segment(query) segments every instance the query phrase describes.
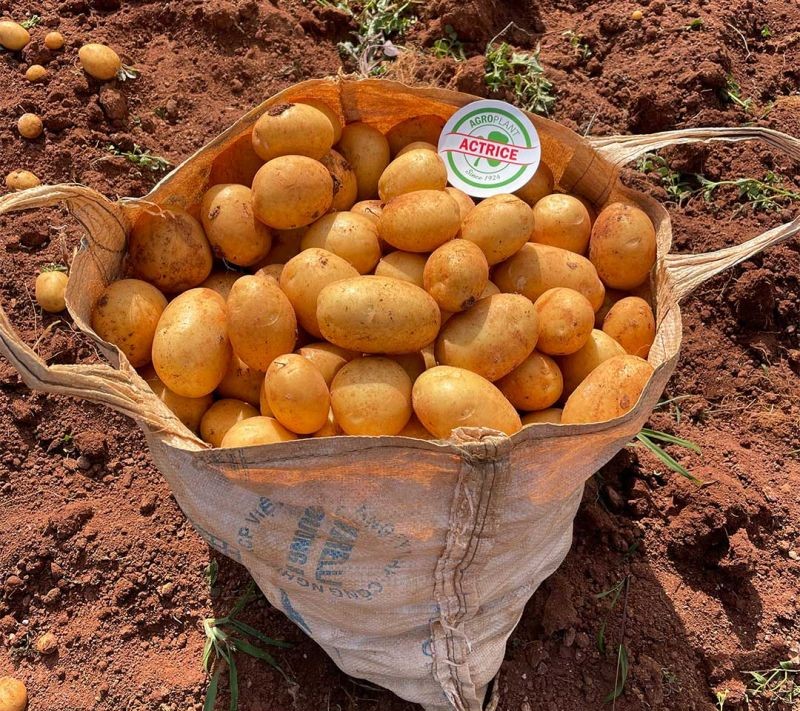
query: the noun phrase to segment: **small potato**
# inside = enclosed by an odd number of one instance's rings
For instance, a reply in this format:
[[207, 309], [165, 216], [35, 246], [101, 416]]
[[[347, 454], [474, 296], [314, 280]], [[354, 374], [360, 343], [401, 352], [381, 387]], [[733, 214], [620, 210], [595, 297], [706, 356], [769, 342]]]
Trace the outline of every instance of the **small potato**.
[[564, 396], [569, 396], [578, 386], [598, 365], [612, 357], [625, 354], [624, 348], [612, 338], [599, 329], [593, 329], [585, 344], [578, 351], [557, 359], [564, 379], [564, 386], [563, 390]]
[[427, 369], [425, 358], [421, 350], [420, 352], [393, 355], [388, 357], [401, 366], [409, 377], [412, 383]]
[[233, 285], [243, 274], [239, 272], [229, 271], [220, 271], [213, 273], [204, 281], [200, 285], [199, 287], [211, 289], [227, 300], [228, 296]]
[[296, 352], [311, 362], [322, 374], [327, 386], [330, 386], [337, 372], [347, 363], [361, 355], [323, 341], [310, 343], [300, 348]]
[[422, 141], [434, 145], [438, 145], [438, 140], [446, 120], [436, 115], [422, 115], [403, 120], [390, 129], [386, 136], [393, 155], [397, 156], [400, 150], [411, 143]]
[[5, 676], [0, 678], [0, 708], [3, 711], [25, 711], [28, 700], [27, 691], [24, 683], [13, 677]]
[[64, 45], [65, 41], [63, 35], [58, 32], [54, 31], [46, 34], [44, 40], [44, 46], [51, 50], [60, 50]]
[[266, 372], [272, 360], [281, 355], [294, 351], [297, 335], [297, 322], [291, 303], [274, 279], [253, 275], [242, 277], [234, 283], [227, 300], [228, 330], [233, 349], [237, 356], [251, 368]]
[[378, 234], [388, 243], [395, 248], [411, 252], [430, 252], [445, 242], [455, 237], [461, 225], [459, 207], [455, 200], [443, 190], [423, 190], [402, 194], [385, 205], [378, 224]]
[[333, 200], [330, 208], [335, 211], [345, 211], [350, 209], [356, 201], [358, 194], [357, 179], [352, 167], [342, 155], [332, 150], [319, 161], [328, 169], [333, 181]]
[[381, 256], [376, 225], [368, 217], [348, 212], [337, 212], [324, 216], [309, 226], [301, 240], [301, 250], [313, 248], [324, 249], [346, 260], [362, 275], [372, 272]]
[[595, 313], [595, 328], [602, 329], [603, 322], [608, 312], [616, 302], [628, 295], [626, 292], [613, 289], [606, 289], [602, 305]]
[[380, 217], [383, 211], [383, 203], [379, 200], [362, 200], [362, 201], [355, 203], [350, 210], [350, 212], [366, 216], [377, 225]]
[[146, 282], [135, 279], [124, 279], [112, 283], [103, 291], [93, 309], [91, 320], [93, 330], [104, 340], [118, 347], [133, 367], [141, 367], [150, 362], [153, 340], [160, 317], [167, 305], [167, 300], [157, 288]]
[[538, 411], [530, 412], [522, 416], [522, 423], [523, 427], [527, 425], [542, 423], [561, 424], [562, 410], [561, 408], [548, 408]]
[[427, 260], [425, 255], [397, 250], [381, 258], [374, 272], [376, 276], [398, 279], [412, 283], [424, 289], [424, 271]]
[[468, 309], [478, 300], [488, 284], [489, 267], [483, 252], [476, 244], [464, 239], [456, 239], [445, 243], [434, 251], [426, 262], [423, 275], [424, 288], [434, 298], [441, 309], [451, 312], [459, 312]]
[[259, 413], [252, 405], [239, 400], [226, 398], [215, 402], [203, 415], [200, 425], [200, 437], [214, 447], [220, 447], [227, 432], [237, 423], [252, 417], [257, 417]]
[[605, 318], [602, 330], [620, 344], [627, 353], [646, 359], [655, 338], [656, 326], [653, 312], [646, 300], [633, 296], [622, 299], [612, 306]]
[[327, 421], [330, 407], [330, 394], [323, 375], [312, 362], [301, 355], [291, 353], [274, 358], [266, 372], [265, 387], [268, 403], [273, 415], [284, 427], [298, 434], [310, 434], [322, 428]]
[[654, 371], [654, 367], [640, 357], [629, 355], [621, 355], [606, 360], [593, 370], [568, 398], [562, 412], [562, 424], [577, 424], [607, 421], [623, 415], [635, 406]]
[[14, 191], [29, 189], [41, 185], [41, 180], [32, 172], [25, 170], [19, 169], [9, 172], [5, 178], [5, 184], [8, 189]]
[[122, 67], [121, 59], [115, 51], [106, 45], [94, 43], [90, 43], [81, 47], [78, 54], [81, 65], [85, 72], [94, 78], [101, 81], [107, 81], [115, 78]]
[[318, 161], [330, 151], [334, 141], [334, 128], [327, 115], [318, 109], [307, 104], [297, 104], [282, 104], [272, 107], [259, 117], [253, 127], [252, 138], [253, 149], [265, 162], [284, 156], [303, 156]]
[[520, 295], [498, 294], [480, 300], [467, 311], [453, 316], [441, 330], [435, 346], [436, 361], [441, 364], [467, 369], [491, 381], [499, 379], [521, 364], [532, 352], [536, 345], [541, 323], [530, 300]]
[[344, 366], [337, 374], [331, 386], [331, 403], [336, 421], [346, 434], [375, 436], [386, 435], [397, 435], [407, 424], [412, 414], [411, 398], [412, 382], [401, 366], [387, 358], [369, 357], [354, 360]]
[[337, 145], [337, 149], [351, 165], [356, 175], [358, 187], [358, 200], [366, 200], [376, 198], [378, 194], [378, 182], [381, 175], [388, 165], [390, 160], [390, 151], [388, 141], [382, 133], [373, 127], [363, 123], [358, 122], [346, 125], [342, 132], [342, 136]]
[[272, 246], [272, 232], [265, 224], [255, 219], [253, 212], [251, 189], [243, 185], [233, 184], [224, 184], [211, 187], [205, 194], [202, 200], [200, 216], [205, 233], [215, 255], [233, 264], [244, 267], [253, 265], [267, 256]]
[[266, 372], [251, 368], [235, 354], [231, 358], [228, 368], [222, 380], [217, 387], [217, 393], [220, 397], [241, 400], [257, 407], [260, 401], [260, 392]]
[[14, 52], [22, 50], [30, 41], [30, 35], [28, 31], [19, 24], [10, 20], [0, 20], [0, 44], [6, 49]]
[[25, 75], [25, 79], [31, 82], [35, 82], [39, 81], [43, 79], [47, 76], [48, 72], [43, 66], [36, 64], [32, 65], [26, 70]]
[[320, 111], [327, 117], [331, 124], [333, 131], [333, 144], [339, 143], [343, 128], [343, 123], [338, 112], [334, 110], [331, 106], [321, 101], [313, 100], [306, 100], [299, 103], [308, 105]]
[[552, 193], [554, 188], [554, 178], [552, 172], [544, 162], [540, 162], [539, 166], [534, 175], [525, 185], [514, 193], [518, 197], [532, 207], [542, 198]]
[[249, 187], [258, 171], [265, 163], [254, 151], [250, 134], [246, 133], [235, 140], [215, 157], [211, 167], [208, 184], [212, 185], [225, 184], [240, 184]]
[[279, 282], [285, 264], [269, 264], [258, 269], [254, 274], [261, 276], [270, 277]]
[[443, 190], [447, 183], [447, 172], [444, 162], [437, 153], [424, 149], [420, 149], [407, 152], [395, 158], [387, 167], [381, 175], [378, 186], [379, 197], [382, 201], [387, 202], [402, 194], [423, 190]]
[[435, 339], [440, 327], [440, 311], [434, 299], [422, 289], [410, 283], [396, 279], [374, 276], [359, 276], [330, 284], [320, 291], [317, 302], [317, 318], [320, 331], [325, 339], [343, 348], [364, 353], [406, 353], [420, 350]]
[[395, 154], [395, 158], [399, 157], [407, 152], [420, 149], [438, 152], [437, 146], [431, 143], [424, 141], [415, 141], [405, 146]]
[[529, 239], [534, 226], [533, 212], [527, 204], [513, 195], [499, 194], [484, 200], [471, 210], [464, 220], [461, 229], [461, 237], [477, 244], [485, 254], [489, 265], [494, 265], [507, 259], [516, 253]]
[[350, 263], [334, 254], [323, 249], [311, 248], [300, 253], [285, 264], [280, 277], [280, 287], [287, 296], [295, 312], [299, 323], [305, 331], [318, 338], [322, 337], [317, 318], [318, 297], [323, 288], [334, 282], [358, 276], [358, 272]]
[[452, 431], [461, 427], [478, 427], [497, 430], [510, 436], [521, 428], [520, 416], [511, 404], [493, 384], [474, 372], [460, 368], [443, 365], [429, 369], [418, 378], [413, 387], [412, 398], [414, 412], [423, 426], [437, 438], [444, 439], [450, 437]]
[[275, 419], [271, 417], [259, 416], [245, 419], [233, 425], [228, 431], [222, 441], [220, 448], [237, 448], [264, 445], [295, 440], [297, 436], [285, 428]]
[[540, 323], [539, 338], [537, 346], [541, 352], [550, 355], [567, 355], [580, 349], [590, 337], [594, 324], [594, 311], [588, 299], [578, 292], [568, 288], [558, 287], [547, 291], [538, 298], [534, 305]]
[[534, 225], [530, 240], [532, 242], [554, 246], [579, 254], [584, 254], [588, 245], [591, 231], [591, 218], [586, 208], [577, 198], [562, 194], [551, 194], [540, 199], [533, 208]]
[[520, 293], [534, 301], [550, 288], [565, 287], [581, 292], [590, 302], [595, 311], [602, 306], [605, 290], [592, 263], [586, 258], [563, 249], [534, 243], [527, 243], [519, 251], [493, 271], [492, 280], [504, 293]]
[[198, 398], [190, 398], [181, 396], [168, 389], [157, 375], [151, 364], [142, 371], [141, 376], [147, 383], [155, 394], [176, 417], [192, 432], [198, 433], [201, 421], [204, 414], [213, 403], [213, 395], [209, 394]]
[[621, 203], [613, 203], [602, 210], [598, 216], [592, 229], [589, 251], [589, 257], [602, 281], [607, 286], [623, 290], [631, 290], [642, 284], [647, 278], [656, 261], [656, 238], [654, 226], [646, 213], [635, 207]]
[[228, 335], [225, 300], [218, 294], [208, 289], [197, 288], [184, 292], [171, 301], [161, 315], [154, 337], [152, 349], [152, 362], [159, 379], [172, 391], [184, 397], [198, 398], [213, 392], [225, 376], [231, 356], [231, 347]]
[[416, 416], [413, 413], [405, 427], [399, 432], [397, 436], [408, 437], [416, 439], [429, 440], [435, 439], [434, 437], [422, 424]]
[[38, 304], [43, 310], [52, 313], [58, 313], [62, 311], [66, 308], [65, 293], [68, 282], [68, 276], [64, 271], [56, 270], [42, 272], [38, 275], [35, 282], [35, 297]]
[[561, 372], [555, 360], [547, 355], [535, 351], [516, 368], [497, 382], [497, 386], [506, 398], [519, 410], [527, 411], [540, 410], [551, 407], [561, 397], [563, 386], [563, 380]]
[[458, 204], [461, 222], [463, 222], [466, 217], [472, 210], [475, 206], [475, 202], [471, 197], [459, 189], [447, 186], [445, 190], [456, 202]]
[[333, 199], [333, 179], [327, 168], [320, 162], [311, 158], [299, 155], [287, 155], [270, 160], [257, 172], [252, 185], [253, 209], [256, 218], [275, 229], [286, 230], [305, 226], [313, 222], [330, 209]]
[[19, 134], [26, 139], [33, 140], [41, 136], [43, 129], [43, 123], [38, 115], [31, 113], [25, 113], [18, 119], [17, 126]]
[[143, 212], [135, 224], [129, 237], [129, 259], [133, 274], [153, 284], [162, 291], [168, 293], [181, 292], [199, 285], [210, 275], [213, 259], [210, 246], [200, 223], [184, 210], [170, 210], [161, 208], [158, 212]]

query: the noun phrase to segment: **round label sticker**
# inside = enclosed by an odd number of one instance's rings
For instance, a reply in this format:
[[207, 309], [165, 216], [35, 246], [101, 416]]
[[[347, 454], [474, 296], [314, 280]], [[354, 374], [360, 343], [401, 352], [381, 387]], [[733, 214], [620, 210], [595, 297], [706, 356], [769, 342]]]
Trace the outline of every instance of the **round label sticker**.
[[531, 178], [538, 167], [541, 156], [541, 148], [538, 135], [532, 123], [519, 109], [505, 102], [493, 100], [482, 100], [468, 104], [457, 111], [445, 124], [438, 143], [438, 151], [446, 165], [450, 184], [474, 197], [487, 197], [502, 193], [511, 193], [525, 185]]

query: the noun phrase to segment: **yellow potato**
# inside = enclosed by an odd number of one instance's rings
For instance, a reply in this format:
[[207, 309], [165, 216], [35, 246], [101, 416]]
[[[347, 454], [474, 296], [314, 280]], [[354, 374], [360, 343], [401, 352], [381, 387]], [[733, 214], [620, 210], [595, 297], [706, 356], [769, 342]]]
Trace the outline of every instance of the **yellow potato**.
[[106, 45], [94, 43], [90, 43], [81, 47], [78, 54], [81, 65], [85, 72], [94, 78], [103, 81], [114, 79], [122, 67], [122, 63], [117, 53], [112, 49]]
[[358, 276], [358, 271], [345, 260], [332, 253], [322, 249], [310, 248], [300, 253], [285, 264], [280, 277], [280, 286], [288, 298], [295, 312], [299, 323], [305, 331], [318, 338], [322, 337], [317, 318], [317, 305], [319, 294], [327, 285], [340, 280]]
[[198, 398], [183, 397], [168, 389], [160, 379], [151, 364], [142, 369], [141, 376], [156, 395], [175, 416], [191, 431], [198, 433], [202, 417], [214, 401], [212, 393]]
[[416, 416], [413, 413], [405, 427], [399, 432], [397, 436], [407, 437], [425, 440], [431, 440], [435, 438], [422, 424]]
[[612, 306], [605, 318], [602, 330], [620, 344], [627, 353], [646, 359], [655, 338], [656, 326], [653, 312], [646, 300], [633, 296], [622, 299]]
[[581, 202], [581, 203], [586, 209], [589, 215], [591, 224], [592, 226], [597, 216], [597, 210], [594, 204], [588, 199], [580, 195], [575, 194], [571, 194], [571, 196]]
[[461, 225], [459, 207], [455, 200], [444, 191], [434, 190], [423, 190], [402, 194], [385, 205], [378, 224], [378, 234], [388, 243], [395, 248], [411, 252], [430, 252], [445, 242], [455, 237]]
[[29, 189], [41, 185], [41, 180], [33, 173], [26, 170], [17, 169], [10, 172], [5, 178], [5, 184], [8, 189], [13, 191]]
[[360, 356], [360, 354], [344, 349], [327, 342], [322, 341], [311, 343], [299, 348], [296, 352], [311, 362], [322, 374], [327, 386], [330, 386], [337, 372], [348, 362]]
[[251, 368], [235, 354], [231, 357], [229, 365], [224, 377], [217, 387], [217, 394], [223, 398], [230, 398], [247, 402], [258, 407], [260, 400], [260, 392], [266, 372]]
[[592, 263], [586, 258], [563, 249], [529, 242], [523, 246], [519, 252], [493, 270], [492, 280], [504, 293], [520, 293], [534, 301], [550, 288], [565, 287], [577, 291], [585, 296], [596, 310], [602, 307], [605, 289]]
[[380, 217], [383, 211], [383, 203], [379, 200], [362, 200], [362, 201], [355, 203], [350, 210], [350, 212], [366, 216], [377, 225]]
[[421, 350], [417, 352], [404, 354], [398, 354], [386, 357], [395, 362], [403, 368], [409, 377], [412, 383], [415, 382], [419, 375], [427, 369], [425, 358]]
[[3, 711], [25, 711], [28, 699], [26, 687], [22, 681], [13, 677], [5, 676], [0, 678], [0, 708]]
[[471, 197], [462, 191], [456, 188], [448, 186], [445, 190], [456, 202], [458, 204], [461, 222], [463, 222], [466, 217], [472, 210], [475, 206], [475, 202]]
[[469, 308], [480, 298], [488, 283], [489, 267], [483, 252], [476, 244], [464, 239], [456, 239], [445, 243], [436, 249], [429, 257], [424, 267], [423, 284], [426, 291], [434, 298], [441, 309], [451, 312], [463, 311]]
[[362, 275], [372, 272], [381, 256], [376, 225], [368, 217], [348, 212], [336, 212], [324, 216], [309, 226], [301, 240], [301, 250], [313, 248], [324, 249], [346, 260]]
[[46, 69], [42, 66], [38, 64], [33, 64], [27, 69], [25, 73], [25, 77], [28, 81], [32, 82], [36, 82], [46, 77], [48, 73]]
[[250, 186], [258, 170], [263, 166], [265, 162], [254, 152], [250, 133], [241, 136], [219, 153], [213, 161], [209, 178], [209, 185], [226, 184], [232, 183]]
[[636, 207], [621, 203], [613, 203], [602, 210], [598, 216], [592, 229], [589, 251], [589, 257], [602, 281], [607, 286], [623, 290], [631, 290], [642, 284], [648, 277], [656, 259], [656, 237], [654, 227], [646, 213]]
[[499, 379], [521, 364], [532, 352], [536, 344], [540, 326], [533, 304], [524, 296], [509, 294], [498, 294], [481, 299], [467, 311], [453, 316], [441, 330], [436, 342], [435, 351], [436, 361], [441, 364], [467, 369], [491, 381]]
[[32, 113], [25, 113], [18, 119], [17, 126], [19, 134], [26, 139], [33, 140], [41, 136], [43, 129], [43, 123], [40, 117]]
[[421, 141], [434, 145], [438, 145], [438, 140], [446, 120], [436, 115], [422, 115], [405, 119], [391, 128], [386, 135], [392, 154], [396, 156], [402, 148], [412, 143]]
[[5, 49], [16, 52], [24, 48], [30, 41], [30, 35], [28, 31], [19, 24], [10, 20], [0, 20], [0, 43]]
[[274, 279], [278, 282], [280, 282], [280, 278], [285, 264], [269, 264], [258, 269], [254, 274], [261, 276], [270, 277]]
[[239, 272], [231, 271], [219, 271], [213, 273], [204, 281], [200, 285], [200, 287], [210, 289], [216, 292], [226, 300], [235, 281], [239, 279], [243, 274]]
[[91, 320], [93, 330], [104, 340], [118, 347], [132, 365], [137, 368], [150, 363], [153, 340], [160, 317], [167, 305], [167, 300], [157, 288], [146, 282], [134, 279], [124, 279], [112, 283], [102, 292], [93, 309]]
[[397, 250], [381, 258], [374, 272], [376, 276], [398, 279], [412, 283], [421, 288], [424, 288], [424, 271], [427, 260], [425, 255]]
[[562, 374], [555, 360], [547, 355], [535, 351], [516, 368], [498, 381], [496, 385], [507, 399], [519, 410], [527, 411], [542, 410], [551, 406], [561, 397], [563, 386]]
[[319, 294], [317, 304], [317, 317], [320, 330], [325, 339], [343, 348], [364, 353], [406, 353], [420, 350], [435, 339], [440, 327], [440, 311], [434, 299], [422, 289], [410, 283], [396, 279], [374, 276], [360, 276], [328, 284]]
[[332, 408], [329, 412], [327, 421], [323, 427], [310, 435], [314, 438], [322, 437], [341, 436], [344, 434], [336, 421]]
[[561, 424], [562, 408], [548, 408], [539, 411], [529, 412], [522, 416], [522, 424], [523, 426], [540, 423]]
[[534, 225], [530, 240], [532, 242], [554, 246], [579, 254], [584, 254], [588, 245], [591, 231], [591, 218], [586, 208], [577, 198], [562, 194], [551, 194], [540, 199], [533, 208]]
[[364, 200], [376, 198], [378, 194], [378, 182], [382, 173], [388, 165], [390, 160], [390, 151], [388, 141], [382, 133], [373, 127], [363, 123], [358, 122], [346, 125], [342, 132], [342, 136], [337, 145], [337, 149], [351, 165], [356, 175], [358, 187], [358, 200]]
[[608, 312], [616, 302], [628, 295], [626, 292], [608, 288], [605, 293], [602, 305], [595, 313], [595, 328], [602, 329], [603, 322]]
[[567, 399], [562, 415], [562, 424], [577, 424], [608, 421], [626, 413], [634, 407], [655, 370], [648, 362], [636, 356], [628, 355], [611, 357], [595, 368]]
[[528, 183], [514, 193], [518, 197], [532, 207], [542, 198], [552, 193], [554, 188], [554, 178], [552, 172], [544, 162], [540, 162], [539, 166], [533, 176]]
[[228, 335], [225, 301], [220, 295], [209, 289], [198, 288], [184, 292], [171, 301], [162, 314], [155, 333], [152, 350], [152, 362], [159, 379], [172, 391], [184, 397], [198, 398], [213, 392], [225, 376], [231, 355], [231, 347]]
[[423, 190], [443, 190], [447, 183], [447, 171], [444, 163], [437, 153], [424, 149], [420, 149], [407, 152], [395, 158], [387, 167], [381, 175], [378, 186], [378, 191], [380, 199], [387, 202], [402, 194]]
[[330, 121], [333, 131], [333, 143], [336, 144], [340, 140], [343, 127], [343, 123], [340, 117], [340, 113], [335, 110], [329, 105], [321, 101], [313, 100], [306, 100], [299, 103], [308, 105], [322, 112]]
[[565, 355], [576, 352], [586, 343], [590, 336], [594, 325], [594, 311], [589, 301], [579, 292], [567, 288], [557, 287], [547, 291], [538, 298], [534, 304], [534, 308], [538, 316], [540, 326], [537, 347], [541, 352], [550, 355]]
[[464, 220], [461, 229], [461, 237], [477, 244], [485, 254], [489, 265], [494, 265], [507, 259], [520, 250], [529, 240], [534, 224], [533, 212], [527, 204], [513, 195], [499, 194], [484, 200], [471, 210]]
[[223, 184], [211, 187], [205, 194], [202, 200], [200, 216], [205, 233], [215, 255], [233, 264], [240, 266], [250, 266], [263, 259], [268, 255], [272, 245], [272, 234], [270, 228], [256, 219], [253, 214], [251, 189], [243, 185], [233, 184]]
[[233, 350], [240, 359], [255, 370], [266, 371], [271, 362], [279, 355], [290, 353], [294, 350], [297, 336], [297, 322], [291, 303], [274, 279], [262, 276], [250, 275], [242, 277], [235, 282], [227, 299], [228, 329]]
[[578, 350], [557, 360], [564, 379], [563, 395], [568, 397], [588, 375], [601, 363], [613, 357], [626, 354], [624, 348], [612, 338], [599, 329], [593, 329], [585, 344]]
[[431, 143], [424, 141], [414, 141], [416, 142], [409, 143], [396, 153], [395, 158], [399, 157], [410, 151], [422, 149], [423, 150], [427, 150], [437, 152], [438, 150], [437, 146]]
[[200, 223], [185, 211], [161, 209], [156, 212], [143, 212], [135, 224], [129, 237], [129, 260], [134, 275], [151, 283], [167, 294], [179, 292], [196, 287], [205, 281], [211, 272], [213, 259], [210, 246]]
[[222, 448], [237, 448], [264, 445], [295, 440], [298, 436], [284, 428], [275, 418], [263, 416], [246, 418], [232, 426], [226, 434], [220, 446]]
[[257, 155], [266, 161], [285, 156], [303, 156], [318, 161], [330, 151], [334, 141], [334, 129], [329, 117], [317, 108], [303, 103], [296, 104], [282, 104], [272, 107], [262, 114], [253, 126], [252, 139], [252, 146]]
[[200, 425], [200, 437], [214, 447], [220, 447], [227, 432], [237, 423], [249, 418], [258, 417], [258, 412], [252, 405], [239, 400], [226, 398], [216, 401], [203, 415]]
[[354, 360], [346, 364], [337, 374], [331, 386], [331, 404], [336, 421], [345, 434], [374, 436], [385, 435], [397, 435], [407, 424], [412, 414], [411, 399], [412, 382], [401, 366], [388, 358], [369, 357]]
[[58, 32], [54, 31], [46, 34], [44, 41], [44, 45], [51, 50], [60, 50], [64, 45], [65, 41], [63, 35]]
[[58, 313], [62, 311], [66, 308], [65, 293], [68, 282], [68, 276], [64, 271], [56, 270], [51, 271], [44, 271], [37, 276], [35, 283], [35, 297], [38, 304], [43, 310], [52, 313]]
[[351, 166], [343, 156], [336, 151], [332, 150], [319, 161], [328, 169], [333, 181], [333, 200], [330, 208], [335, 211], [350, 210], [356, 201], [358, 194], [358, 188], [356, 176]]
[[275, 229], [286, 230], [305, 226], [316, 220], [330, 209], [333, 199], [333, 179], [327, 168], [320, 162], [308, 157], [297, 155], [288, 155], [272, 159], [258, 170], [252, 184], [253, 210], [256, 218]]
[[453, 430], [462, 427], [478, 427], [492, 429], [511, 435], [521, 428], [520, 416], [511, 404], [493, 384], [474, 372], [460, 368], [443, 365], [426, 370], [414, 383], [412, 397], [414, 412], [424, 427], [436, 437], [442, 439], [448, 438]]
[[501, 293], [499, 288], [491, 281], [488, 281], [485, 288], [480, 297], [481, 299], [490, 296]]
[[291, 353], [275, 358], [266, 372], [265, 387], [268, 403], [274, 417], [285, 427], [296, 434], [310, 434], [322, 428], [327, 421], [331, 403], [329, 390], [323, 375], [310, 360], [298, 354]]

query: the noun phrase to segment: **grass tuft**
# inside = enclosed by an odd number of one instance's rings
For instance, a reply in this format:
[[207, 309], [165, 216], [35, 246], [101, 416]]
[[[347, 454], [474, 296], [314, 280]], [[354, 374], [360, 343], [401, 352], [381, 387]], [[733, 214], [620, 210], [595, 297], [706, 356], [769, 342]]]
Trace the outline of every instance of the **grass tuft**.
[[637, 441], [646, 448], [671, 470], [679, 474], [698, 486], [702, 486], [703, 482], [695, 477], [657, 443], [659, 441], [678, 445], [697, 453], [701, 453], [699, 446], [692, 442], [660, 431], [644, 428], [636, 436]]
[[35, 14], [20, 23], [21, 26], [27, 30], [34, 28], [42, 22], [42, 18], [37, 14]]
[[161, 171], [165, 172], [170, 169], [171, 165], [168, 160], [160, 156], [154, 155], [148, 150], [144, 149], [135, 143], [132, 151], [124, 151], [113, 144], [109, 144], [107, 147], [108, 152], [117, 157], [121, 157], [134, 164], [142, 168], [156, 172]]
[[770, 705], [784, 704], [789, 708], [795, 708], [800, 702], [800, 663], [800, 656], [781, 662], [773, 669], [745, 672], [751, 677], [745, 693], [748, 703], [753, 700], [760, 699], [767, 701]]
[[581, 62], [585, 62], [593, 56], [593, 53], [590, 46], [583, 36], [571, 30], [567, 30], [561, 35], [568, 39], [570, 45]]
[[457, 34], [451, 24], [444, 27], [446, 36], [435, 41], [432, 48], [432, 53], [438, 58], [443, 58], [450, 57], [458, 61], [462, 61], [466, 59], [463, 43], [459, 39]]
[[553, 83], [546, 77], [539, 59], [540, 55], [539, 46], [533, 53], [516, 51], [504, 41], [494, 46], [491, 41], [486, 49], [485, 82], [489, 90], [496, 93], [505, 93], [513, 96], [514, 102], [524, 109], [547, 117], [552, 111], [556, 102]]

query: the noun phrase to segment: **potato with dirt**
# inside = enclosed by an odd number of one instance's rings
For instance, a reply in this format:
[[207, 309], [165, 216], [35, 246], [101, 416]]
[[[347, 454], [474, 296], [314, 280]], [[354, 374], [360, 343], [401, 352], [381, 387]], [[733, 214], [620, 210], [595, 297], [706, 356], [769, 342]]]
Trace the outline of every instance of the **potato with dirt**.
[[68, 282], [68, 277], [66, 271], [62, 269], [46, 269], [36, 277], [34, 292], [37, 304], [45, 311], [52, 313], [59, 313], [66, 308], [65, 294]]
[[656, 325], [653, 312], [649, 304], [645, 300], [635, 296], [629, 296], [619, 300], [610, 308], [603, 322], [602, 330], [622, 346], [627, 353], [646, 359], [656, 335]]
[[41, 180], [32, 172], [21, 169], [16, 169], [7, 174], [5, 178], [5, 184], [8, 189], [12, 191], [17, 191], [29, 189], [41, 185]]
[[264, 445], [297, 440], [297, 435], [289, 431], [274, 418], [265, 416], [257, 416], [243, 419], [232, 426], [225, 435], [220, 445], [221, 448], [239, 448]]
[[122, 68], [122, 63], [118, 54], [112, 49], [105, 45], [97, 43], [89, 43], [82, 46], [78, 52], [78, 56], [81, 66], [87, 74], [96, 79], [102, 81], [108, 81], [115, 78]]
[[628, 291], [640, 286], [648, 277], [656, 259], [656, 236], [654, 226], [646, 213], [637, 207], [622, 203], [613, 203], [603, 209], [598, 216], [592, 228], [589, 250], [589, 258], [595, 267], [600, 278], [606, 286]]
[[534, 225], [533, 212], [527, 204], [513, 195], [499, 194], [485, 199], [468, 213], [461, 226], [461, 237], [476, 244], [484, 253], [489, 264], [493, 266], [507, 259], [516, 253], [529, 241]]
[[582, 202], [573, 196], [562, 194], [550, 194], [537, 201], [533, 208], [534, 226], [529, 241], [558, 247], [581, 255], [585, 253], [589, 243], [592, 225], [590, 214]]
[[434, 298], [441, 309], [450, 312], [460, 312], [469, 308], [480, 298], [488, 283], [489, 275], [489, 266], [483, 252], [476, 244], [464, 239], [456, 239], [445, 243], [432, 252], [425, 265], [423, 273], [423, 287]]
[[378, 223], [378, 235], [396, 249], [417, 253], [430, 252], [457, 235], [461, 226], [459, 207], [453, 198], [444, 191], [436, 190], [421, 190], [400, 195], [385, 205]]
[[263, 160], [268, 162], [275, 158], [285, 156], [304, 156], [317, 161], [321, 160], [330, 150], [334, 141], [334, 128], [328, 116], [317, 108], [303, 103], [282, 104], [272, 107], [262, 114], [253, 126], [252, 137], [252, 146], [257, 155]]
[[558, 401], [562, 394], [563, 386], [563, 377], [556, 361], [546, 354], [535, 351], [513, 370], [495, 383], [503, 394], [516, 409], [524, 411], [536, 411], [548, 408]]
[[204, 413], [200, 425], [200, 435], [203, 440], [209, 443], [214, 447], [220, 447], [227, 432], [236, 424], [245, 419], [258, 416], [258, 411], [250, 404], [239, 400], [226, 398], [217, 401]]
[[267, 369], [265, 383], [265, 391], [270, 410], [278, 421], [289, 430], [297, 434], [311, 434], [322, 428], [327, 421], [330, 407], [330, 394], [324, 376], [311, 361], [298, 354], [291, 353], [275, 358]]
[[438, 153], [424, 149], [410, 150], [396, 157], [386, 168], [379, 179], [378, 188], [378, 193], [381, 200], [387, 202], [402, 194], [423, 190], [443, 190], [447, 183], [447, 171], [443, 161]]
[[356, 202], [358, 195], [358, 187], [356, 175], [348, 161], [337, 151], [332, 150], [319, 161], [328, 169], [333, 181], [333, 197], [331, 209], [335, 211], [343, 211], [350, 210]]
[[324, 216], [309, 226], [301, 240], [301, 250], [316, 248], [326, 250], [346, 260], [362, 275], [372, 272], [381, 257], [377, 227], [368, 217], [348, 212], [336, 212]]
[[385, 136], [375, 128], [364, 123], [358, 122], [345, 125], [340, 140], [337, 144], [336, 148], [350, 164], [356, 176], [358, 188], [358, 200], [374, 199], [378, 194], [378, 185], [380, 178], [390, 161], [390, 153], [389, 144]]
[[589, 374], [603, 362], [613, 357], [625, 354], [625, 349], [611, 337], [602, 331], [594, 328], [583, 346], [571, 354], [558, 358], [558, 363], [562, 373], [564, 382], [563, 392], [565, 396], [569, 396]]
[[42, 135], [44, 128], [43, 122], [39, 116], [33, 113], [25, 113], [17, 120], [17, 128], [20, 136], [29, 140], [34, 140], [38, 138]]
[[0, 678], [0, 711], [25, 711], [28, 703], [28, 699], [27, 690], [23, 682], [13, 677], [5, 676]]
[[543, 353], [553, 356], [559, 356], [571, 354], [581, 349], [591, 335], [594, 325], [594, 311], [590, 302], [581, 293], [567, 288], [560, 287], [547, 290], [533, 304], [540, 324], [537, 348]]
[[245, 401], [254, 406], [258, 406], [260, 399], [260, 391], [265, 376], [265, 372], [250, 367], [235, 354], [231, 358], [225, 375], [217, 387], [216, 392], [220, 397]]

